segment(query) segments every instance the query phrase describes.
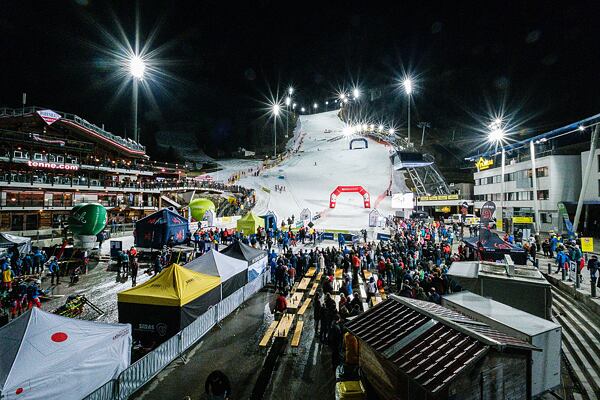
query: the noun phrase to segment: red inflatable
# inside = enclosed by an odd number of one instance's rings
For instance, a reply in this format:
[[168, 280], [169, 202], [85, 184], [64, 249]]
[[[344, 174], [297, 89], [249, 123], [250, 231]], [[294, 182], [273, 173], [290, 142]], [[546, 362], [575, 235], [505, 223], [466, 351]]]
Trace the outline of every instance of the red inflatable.
[[356, 192], [360, 193], [363, 197], [364, 207], [369, 208], [371, 207], [370, 202], [370, 196], [368, 192], [361, 186], [339, 186], [330, 194], [330, 208], [335, 208], [338, 196], [342, 193], [347, 192]]

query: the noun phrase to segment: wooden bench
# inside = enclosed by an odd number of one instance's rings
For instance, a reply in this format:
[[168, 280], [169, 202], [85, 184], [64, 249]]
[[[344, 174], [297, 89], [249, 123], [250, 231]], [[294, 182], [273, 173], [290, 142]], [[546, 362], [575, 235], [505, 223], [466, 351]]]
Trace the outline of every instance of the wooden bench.
[[305, 275], [305, 277], [309, 277], [310, 278], [314, 277], [314, 276], [316, 272], [316, 268], [312, 267], [308, 269]]
[[319, 275], [318, 273], [316, 278], [318, 282], [319, 281], [322, 279], [323, 273], [324, 272], [319, 272]]
[[363, 270], [363, 273], [365, 281], [369, 281], [370, 277], [373, 275], [370, 271], [366, 270]]
[[268, 328], [259, 344], [260, 347], [266, 347], [269, 343], [270, 339], [274, 332], [279, 322], [280, 321], [273, 321]]
[[298, 321], [295, 328], [291, 343], [291, 347], [298, 347], [299, 345], [300, 340], [303, 327], [304, 321]]
[[335, 270], [334, 277], [336, 279], [341, 279], [343, 275], [343, 269], [339, 268]]
[[319, 283], [315, 282], [312, 287], [309, 293], [309, 297], [310, 295], [311, 297], [315, 295], [316, 293], [317, 288], [318, 290], [318, 284]]
[[382, 302], [382, 298], [378, 296], [373, 296], [375, 297], [371, 297], [371, 301], [373, 307], [374, 306]]
[[361, 284], [359, 287], [359, 290], [360, 296], [362, 300], [366, 300], [367, 297], [366, 292], [364, 285], [365, 284]]
[[310, 282], [311, 279], [307, 277], [306, 277], [304, 278], [303, 278], [297, 288], [297, 290], [304, 291], [306, 291]]
[[303, 296], [303, 292], [295, 292], [295, 293], [291, 295], [289, 299], [287, 301], [287, 306], [288, 312], [292, 313], [297, 311], [300, 307], [302, 300]]
[[294, 319], [294, 315], [290, 314], [286, 314], [284, 315], [283, 315], [276, 328], [275, 327], [274, 337], [285, 338], [286, 338], [292, 325]]
[[300, 316], [304, 315], [304, 314], [306, 311], [311, 302], [311, 300], [309, 297], [303, 304], [298, 312], [299, 317]]

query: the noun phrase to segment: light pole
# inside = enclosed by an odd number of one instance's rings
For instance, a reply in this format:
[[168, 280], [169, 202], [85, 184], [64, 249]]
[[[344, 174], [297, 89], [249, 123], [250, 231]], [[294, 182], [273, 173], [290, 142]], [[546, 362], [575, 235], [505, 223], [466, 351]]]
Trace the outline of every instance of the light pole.
[[431, 127], [429, 122], [420, 122], [416, 125], [420, 128], [422, 128], [422, 132], [421, 147], [424, 145], [424, 141], [425, 129]]
[[403, 82], [404, 89], [407, 96], [408, 118], [408, 143], [410, 146], [411, 140], [411, 130], [410, 115], [410, 111], [411, 95], [413, 87], [412, 81], [410, 78], [406, 78]]
[[[501, 146], [501, 173], [500, 206], [498, 207], [498, 211], [500, 222], [500, 226], [502, 230], [506, 232], [505, 230], [503, 216], [504, 201], [505, 183], [505, 150], [503, 141], [505, 137], [505, 132], [502, 126], [502, 122], [500, 118], [496, 118], [489, 126], [490, 130], [488, 134], [488, 140], [493, 143], [497, 145]], [[498, 223], [496, 225], [498, 228]]]
[[313, 105], [314, 112], [316, 112], [318, 107], [318, 104], [315, 102]]
[[291, 104], [291, 99], [288, 95], [285, 100], [286, 108], [286, 129], [285, 136], [287, 139], [289, 132], [289, 108]]
[[328, 106], [329, 102], [327, 101], [325, 101], [325, 108], [326, 110], [324, 111], [328, 111]]
[[133, 78], [133, 112], [134, 116], [133, 139], [134, 141], [139, 143], [138, 120], [138, 85], [139, 81], [143, 79], [144, 74], [145, 70], [145, 63], [139, 56], [135, 56], [130, 59], [129, 66], [129, 71]]
[[280, 110], [280, 105], [278, 104], [274, 104], [272, 108], [273, 121], [274, 139], [274, 160], [277, 156], [277, 148], [276, 150], [277, 142], [277, 133], [276, 129], [277, 123], [277, 118], [279, 114]]

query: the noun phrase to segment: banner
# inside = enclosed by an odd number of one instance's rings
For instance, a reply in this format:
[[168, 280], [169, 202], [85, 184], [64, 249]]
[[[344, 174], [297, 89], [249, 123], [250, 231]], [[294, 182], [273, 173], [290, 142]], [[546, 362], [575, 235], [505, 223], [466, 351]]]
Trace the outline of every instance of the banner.
[[480, 221], [483, 226], [488, 226], [489, 222], [493, 220], [493, 216], [495, 212], [496, 208], [496, 207], [495, 203], [491, 201], [486, 201], [488, 202], [484, 203], [480, 211]]
[[533, 222], [533, 217], [523, 216], [516, 216], [512, 218], [513, 225], [514, 224], [532, 224]]
[[409, 192], [407, 193], [394, 193], [392, 196], [391, 207], [394, 209], [414, 209], [414, 193]]
[[391, 239], [391, 235], [382, 233], [378, 233], [377, 236], [377, 240], [385, 241], [389, 241]]
[[566, 229], [569, 235], [569, 238], [574, 238], [573, 226], [571, 222], [565, 205], [561, 202], [557, 203], [559, 214], [562, 219]]
[[60, 119], [61, 117], [59, 114], [51, 110], [47, 109], [45, 110], [41, 110], [37, 111], [37, 114], [45, 121], [47, 125], [50, 125]]
[[323, 232], [321, 235], [322, 240], [334, 240], [334, 233], [330, 232]]

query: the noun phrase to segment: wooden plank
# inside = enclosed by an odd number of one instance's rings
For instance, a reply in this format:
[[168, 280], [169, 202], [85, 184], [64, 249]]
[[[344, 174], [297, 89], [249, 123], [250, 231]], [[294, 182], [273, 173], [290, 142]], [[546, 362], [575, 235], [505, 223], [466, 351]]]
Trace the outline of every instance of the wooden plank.
[[363, 274], [365, 279], [365, 281], [369, 281], [369, 278], [373, 275], [370, 271], [366, 270], [363, 270]]
[[343, 275], [343, 269], [339, 268], [337, 268], [334, 274], [335, 279], [341, 279]]
[[303, 304], [299, 311], [298, 310], [298, 315], [304, 315], [304, 314], [306, 311], [311, 302], [311, 300], [309, 297]]
[[310, 282], [311, 279], [307, 277], [306, 277], [302, 279], [297, 289], [301, 291], [306, 291]]
[[315, 295], [316, 293], [317, 288], [318, 290], [318, 284], [319, 283], [315, 282], [312, 287], [309, 293], [309, 297], [310, 295], [311, 297]]
[[268, 345], [269, 341], [275, 330], [277, 325], [278, 325], [278, 321], [273, 321], [268, 328], [259, 344], [260, 347], [265, 347]]
[[301, 335], [303, 327], [304, 321], [298, 321], [296, 325], [294, 333], [292, 338], [291, 345], [293, 347], [298, 347], [299, 345]]
[[319, 273], [316, 278], [318, 282], [319, 281], [322, 279], [323, 273], [324, 272], [319, 272]]
[[382, 302], [382, 301], [381, 297], [377, 296], [373, 296], [375, 297], [371, 297], [371, 302], [373, 307], [374, 306]]
[[292, 294], [289, 299], [288, 298], [287, 305], [288, 311], [293, 312], [297, 311], [300, 307], [302, 300], [303, 296], [303, 292], [297, 292], [293, 294]]
[[308, 269], [305, 275], [305, 277], [309, 277], [310, 278], [314, 277], [314, 276], [316, 272], [316, 268], [314, 267], [312, 267]]
[[284, 338], [288, 336], [289, 330], [290, 330], [294, 319], [294, 315], [290, 314], [285, 314], [279, 322], [275, 330], [274, 337]]

